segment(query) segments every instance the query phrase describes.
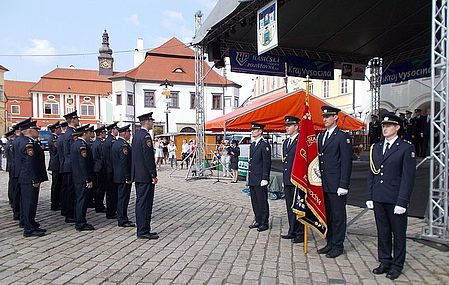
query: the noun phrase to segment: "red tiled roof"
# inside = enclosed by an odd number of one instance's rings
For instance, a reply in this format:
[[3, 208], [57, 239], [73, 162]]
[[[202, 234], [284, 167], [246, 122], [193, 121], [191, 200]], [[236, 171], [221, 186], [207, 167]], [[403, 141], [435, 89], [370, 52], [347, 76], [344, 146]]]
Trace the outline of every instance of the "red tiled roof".
[[106, 76], [100, 76], [97, 70], [68, 69], [64, 68], [57, 68], [41, 77], [41, 79], [31, 89], [31, 91], [39, 92], [60, 93], [86, 94], [101, 95], [107, 95], [112, 92], [112, 87], [111, 80]]
[[[176, 38], [173, 38], [161, 46], [148, 52], [144, 62], [137, 67], [125, 72], [118, 73], [111, 77], [113, 79], [130, 78], [136, 80], [162, 82], [167, 79], [169, 81], [173, 83], [180, 83], [195, 84], [195, 63], [193, 50], [188, 47]], [[226, 79], [213, 70], [208, 73], [205, 79], [205, 84], [214, 85], [232, 85], [240, 87], [238, 84]], [[209, 71], [210, 67], [204, 60], [203, 62], [204, 70], [205, 74]], [[177, 69], [183, 72], [175, 72]]]
[[32, 96], [29, 91], [36, 83], [35, 82], [19, 81], [5, 80], [5, 93], [8, 99], [16, 98], [27, 99], [31, 100]]
[[0, 70], [9, 71], [8, 69], [1, 65], [0, 66]]

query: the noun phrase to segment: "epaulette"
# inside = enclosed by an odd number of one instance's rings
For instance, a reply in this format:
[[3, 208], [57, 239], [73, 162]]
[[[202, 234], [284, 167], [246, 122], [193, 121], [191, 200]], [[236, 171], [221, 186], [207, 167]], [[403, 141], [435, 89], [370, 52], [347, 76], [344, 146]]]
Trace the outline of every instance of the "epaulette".
[[411, 145], [412, 143], [411, 142], [407, 140], [402, 140], [405, 142]]

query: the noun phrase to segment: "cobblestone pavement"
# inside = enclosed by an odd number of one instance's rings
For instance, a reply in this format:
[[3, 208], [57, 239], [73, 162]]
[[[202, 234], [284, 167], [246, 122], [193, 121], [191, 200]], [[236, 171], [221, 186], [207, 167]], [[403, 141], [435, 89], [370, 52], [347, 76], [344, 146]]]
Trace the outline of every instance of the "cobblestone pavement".
[[[65, 224], [61, 216], [49, 210], [49, 182], [44, 183], [40, 193], [37, 219], [48, 232], [43, 238], [23, 238], [21, 230], [13, 219], [7, 201], [7, 174], [0, 171], [0, 284], [315, 284], [449, 284], [449, 254], [408, 239], [408, 253], [403, 275], [393, 283], [383, 275], [376, 276], [371, 273], [371, 269], [377, 266], [376, 231], [372, 212], [368, 212], [349, 228], [345, 245], [346, 253], [335, 260], [316, 254], [316, 249], [324, 245], [324, 241], [313, 234], [309, 235], [309, 253], [305, 256], [302, 246], [280, 238], [281, 233], [286, 233], [288, 225], [284, 200], [270, 201], [271, 227], [269, 231], [260, 233], [247, 227], [252, 221], [253, 215], [248, 197], [241, 193], [244, 183], [214, 183], [215, 179], [192, 180], [187, 182], [182, 178], [182, 172], [176, 172], [176, 177], [169, 177], [169, 166], [163, 166], [156, 190], [152, 227], [162, 237], [157, 241], [136, 240], [135, 229], [117, 228], [115, 220], [106, 220], [103, 214], [97, 214], [92, 209], [88, 209], [88, 221], [96, 227], [96, 231], [79, 233], [70, 225]], [[411, 237], [420, 233], [423, 222], [418, 219], [409, 219], [408, 233]], [[348, 207], [348, 220], [362, 211], [359, 207]], [[134, 220], [134, 190], [129, 210], [130, 218]]]

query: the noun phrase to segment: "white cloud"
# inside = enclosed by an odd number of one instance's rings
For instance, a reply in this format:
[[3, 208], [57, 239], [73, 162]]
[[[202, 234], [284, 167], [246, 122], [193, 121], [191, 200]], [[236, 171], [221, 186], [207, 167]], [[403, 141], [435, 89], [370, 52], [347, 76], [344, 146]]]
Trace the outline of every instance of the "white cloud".
[[31, 46], [27, 47], [24, 48], [24, 54], [31, 55], [35, 55], [37, 56], [26, 57], [26, 58], [36, 62], [39, 63], [48, 63], [49, 60], [53, 59], [52, 55], [56, 55], [56, 49], [51, 45], [50, 41], [42, 39], [32, 39], [31, 42]]
[[127, 21], [136, 26], [139, 26], [139, 16], [137, 14], [133, 14], [131, 15], [127, 18], [126, 19]]
[[163, 13], [164, 16], [168, 18], [168, 19], [165, 20], [177, 21], [180, 22], [184, 21], [184, 18], [182, 12], [171, 10], [165, 10]]

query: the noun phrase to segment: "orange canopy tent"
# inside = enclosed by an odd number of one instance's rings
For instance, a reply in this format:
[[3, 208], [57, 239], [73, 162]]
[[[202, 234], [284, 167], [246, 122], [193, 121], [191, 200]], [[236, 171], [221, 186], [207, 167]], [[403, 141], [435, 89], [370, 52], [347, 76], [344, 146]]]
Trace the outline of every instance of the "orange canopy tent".
[[[227, 114], [207, 122], [205, 126], [206, 130], [211, 131], [249, 131], [251, 128], [251, 122], [257, 122], [265, 125], [265, 131], [270, 132], [285, 132], [284, 116], [291, 115], [301, 118], [304, 111], [304, 103], [306, 96], [306, 92], [302, 90], [287, 94], [281, 93], [266, 96], [255, 101], [248, 105], [237, 109]], [[322, 116], [321, 106], [329, 104], [310, 94], [309, 99], [310, 110], [315, 129], [320, 130], [325, 128], [322, 120]], [[366, 125], [361, 121], [341, 111], [339, 114], [338, 126], [344, 130], [358, 130], [365, 129]]]

